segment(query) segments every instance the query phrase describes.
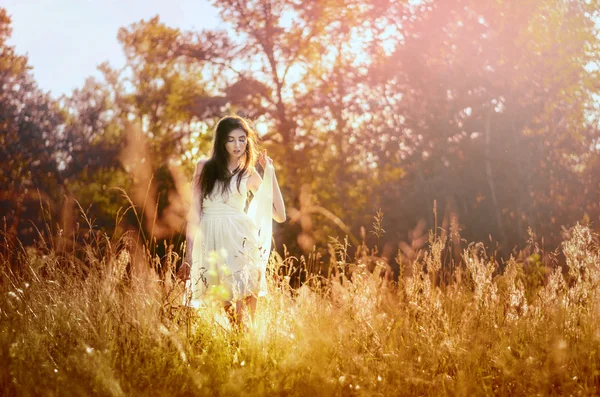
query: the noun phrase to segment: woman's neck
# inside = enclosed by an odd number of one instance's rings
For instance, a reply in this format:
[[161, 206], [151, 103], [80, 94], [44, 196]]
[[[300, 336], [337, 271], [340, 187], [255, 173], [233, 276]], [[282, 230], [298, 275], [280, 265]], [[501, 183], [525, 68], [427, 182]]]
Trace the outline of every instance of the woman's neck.
[[240, 159], [229, 159], [228, 164], [228, 169], [231, 173], [232, 172], [240, 166]]

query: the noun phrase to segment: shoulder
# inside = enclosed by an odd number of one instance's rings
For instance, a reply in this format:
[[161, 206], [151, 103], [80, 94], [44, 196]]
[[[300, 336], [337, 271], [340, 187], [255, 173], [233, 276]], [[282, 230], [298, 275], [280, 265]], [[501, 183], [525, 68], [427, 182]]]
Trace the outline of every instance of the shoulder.
[[207, 162], [208, 162], [208, 159], [201, 159], [197, 162], [196, 167], [196, 173], [199, 173]]
[[248, 179], [248, 187], [251, 191], [255, 192], [258, 188], [262, 182], [262, 179], [259, 174], [253, 166], [249, 166], [247, 171]]
[[193, 176], [193, 180], [192, 182], [194, 186], [199, 186], [200, 184], [200, 178], [204, 165], [209, 161], [206, 159], [202, 159], [197, 162], [194, 172]]
[[254, 166], [248, 166], [247, 170], [245, 172], [245, 176], [248, 177], [253, 177], [257, 172]]

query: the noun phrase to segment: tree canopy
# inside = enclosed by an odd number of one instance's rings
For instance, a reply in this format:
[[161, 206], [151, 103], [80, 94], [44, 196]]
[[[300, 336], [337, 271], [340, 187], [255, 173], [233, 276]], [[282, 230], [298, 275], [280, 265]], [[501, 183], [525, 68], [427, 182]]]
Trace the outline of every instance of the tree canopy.
[[185, 188], [197, 159], [209, 152], [212, 130], [218, 118], [233, 111], [250, 119], [273, 157], [291, 219], [277, 230], [276, 241], [300, 253], [325, 244], [328, 236], [361, 236], [361, 226], [369, 228], [377, 210], [383, 211], [383, 254], [393, 257], [398, 248], [415, 243], [418, 231], [439, 226], [448, 232], [452, 224], [468, 241], [492, 241], [504, 256], [525, 243], [530, 228], [551, 247], [559, 244], [561, 230], [579, 221], [595, 224], [600, 217], [599, 136], [597, 125], [599, 70], [598, 2], [542, 0], [480, 2], [475, 0], [417, 1], [214, 0], [225, 29], [191, 32], [168, 27], [158, 17], [133, 23], [117, 32], [128, 62], [121, 71], [102, 64], [103, 81], [91, 80], [57, 104], [38, 90], [27, 72], [27, 61], [4, 43], [10, 32], [7, 11], [0, 12], [0, 116], [4, 155], [1, 179], [4, 196], [12, 200], [23, 190], [37, 185], [52, 193], [61, 185], [90, 204], [100, 225], [107, 228], [124, 202], [112, 188], [118, 186], [130, 192], [135, 205], [141, 208], [147, 231], [158, 223], [161, 239], [180, 234], [189, 197]]

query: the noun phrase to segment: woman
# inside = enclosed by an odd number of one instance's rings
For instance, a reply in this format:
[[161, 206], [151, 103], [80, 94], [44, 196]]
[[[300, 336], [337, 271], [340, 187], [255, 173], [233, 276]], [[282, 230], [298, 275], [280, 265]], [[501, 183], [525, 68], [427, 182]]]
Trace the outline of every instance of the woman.
[[[188, 221], [186, 262], [191, 265], [189, 278], [186, 282], [186, 303], [196, 307], [207, 296], [222, 300], [231, 320], [238, 325], [248, 307], [252, 315], [256, 307], [257, 297], [266, 293], [265, 270], [270, 251], [272, 219], [280, 223], [285, 221], [286, 216], [282, 195], [275, 176], [272, 161], [264, 149], [260, 155], [259, 162], [264, 171], [263, 179], [253, 167], [256, 157], [256, 135], [243, 118], [236, 116], [227, 116], [218, 121], [210, 159], [198, 162], [192, 183], [193, 187], [192, 202]], [[248, 190], [255, 194], [246, 214], [245, 210]]]

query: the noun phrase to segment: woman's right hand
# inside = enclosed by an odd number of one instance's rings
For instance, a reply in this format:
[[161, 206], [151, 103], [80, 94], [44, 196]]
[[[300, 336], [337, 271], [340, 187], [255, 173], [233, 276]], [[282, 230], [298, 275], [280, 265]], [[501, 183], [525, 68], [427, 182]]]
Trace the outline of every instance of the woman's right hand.
[[259, 157], [259, 163], [263, 169], [265, 169], [267, 165], [273, 165], [273, 161], [272, 160], [267, 154], [267, 150], [265, 149], [263, 149], [260, 154]]

